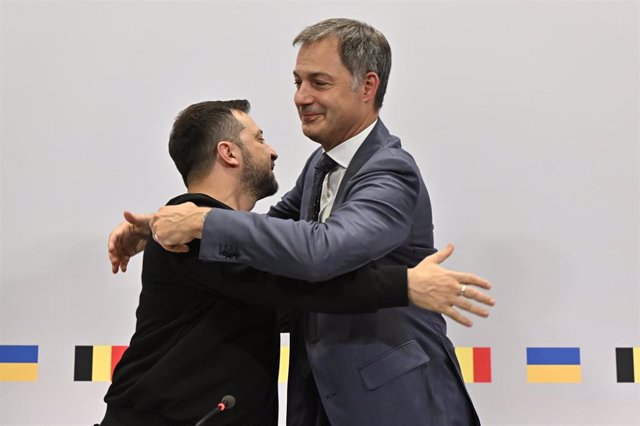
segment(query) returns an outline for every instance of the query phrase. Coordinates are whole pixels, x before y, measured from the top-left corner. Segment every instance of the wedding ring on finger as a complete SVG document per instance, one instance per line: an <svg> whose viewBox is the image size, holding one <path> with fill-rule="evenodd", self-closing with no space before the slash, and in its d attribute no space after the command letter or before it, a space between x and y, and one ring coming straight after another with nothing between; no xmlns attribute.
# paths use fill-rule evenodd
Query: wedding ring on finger
<svg viewBox="0 0 640 426"><path fill-rule="evenodd" d="M465 297L465 295L466 285L462 285L460 290L457 296L460 297Z"/></svg>

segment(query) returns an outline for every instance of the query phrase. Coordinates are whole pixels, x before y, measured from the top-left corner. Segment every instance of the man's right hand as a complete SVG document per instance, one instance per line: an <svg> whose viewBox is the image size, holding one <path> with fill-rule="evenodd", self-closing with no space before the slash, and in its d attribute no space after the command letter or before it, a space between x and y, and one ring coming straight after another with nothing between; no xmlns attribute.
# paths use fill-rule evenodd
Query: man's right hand
<svg viewBox="0 0 640 426"><path fill-rule="evenodd" d="M113 229L109 236L108 245L108 254L112 267L112 271L115 275L119 269L124 273L127 269L128 262L131 257L144 250L150 231L149 224L152 214L135 214L125 210L124 215L125 221L121 223Z"/></svg>

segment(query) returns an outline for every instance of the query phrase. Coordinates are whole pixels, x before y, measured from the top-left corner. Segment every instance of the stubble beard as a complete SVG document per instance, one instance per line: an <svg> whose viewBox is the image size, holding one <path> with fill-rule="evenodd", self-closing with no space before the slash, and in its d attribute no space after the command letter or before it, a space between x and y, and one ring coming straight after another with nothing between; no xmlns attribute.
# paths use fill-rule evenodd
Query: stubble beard
<svg viewBox="0 0 640 426"><path fill-rule="evenodd" d="M277 191L279 186L271 169L263 168L258 167L252 155L247 150L243 150L244 166L242 176L242 181L244 188L248 191L255 197L256 201L275 194Z"/></svg>

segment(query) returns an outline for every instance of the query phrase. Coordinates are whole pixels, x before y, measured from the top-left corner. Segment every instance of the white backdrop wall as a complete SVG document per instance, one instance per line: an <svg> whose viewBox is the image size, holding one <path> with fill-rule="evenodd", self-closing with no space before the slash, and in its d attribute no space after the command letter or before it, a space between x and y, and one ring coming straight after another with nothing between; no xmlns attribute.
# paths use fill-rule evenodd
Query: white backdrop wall
<svg viewBox="0 0 640 426"><path fill-rule="evenodd" d="M127 274L112 276L106 255L106 237L125 209L150 212L184 189L167 152L168 133L176 113L191 103L209 99L250 98L253 114L280 155L276 170L282 190L290 188L314 144L302 136L292 103L295 51L290 40L304 27L327 17L342 16L365 20L385 33L393 47L394 63L382 119L417 159L432 195L438 247L452 240L459 247L447 267L473 271L492 280L497 304L489 320L478 320L472 330L450 324L450 334L455 345L492 347L492 383L468 385L485 425L640 425L640 385L616 383L615 347L640 347L640 232L638 8L637 1L243 2L67 2L1 1L1 13L0 344L39 345L39 371L37 383L0 382L0 425L85 425L99 420L104 412L103 396L109 384L72 381L75 345L126 345L132 333L139 289L140 259L134 259ZM578 384L526 384L526 346L571 346L581 348L582 382ZM256 210L264 212L276 197L260 202Z"/></svg>

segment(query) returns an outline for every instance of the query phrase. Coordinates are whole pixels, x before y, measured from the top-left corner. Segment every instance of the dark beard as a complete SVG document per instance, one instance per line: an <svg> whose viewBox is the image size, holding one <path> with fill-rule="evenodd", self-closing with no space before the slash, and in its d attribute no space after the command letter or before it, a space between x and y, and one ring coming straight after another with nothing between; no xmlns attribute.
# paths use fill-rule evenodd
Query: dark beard
<svg viewBox="0 0 640 426"><path fill-rule="evenodd" d="M278 191L278 184L271 169L259 169L250 153L243 149L244 164L244 168L242 176L242 184L255 198L257 200L273 195Z"/></svg>

